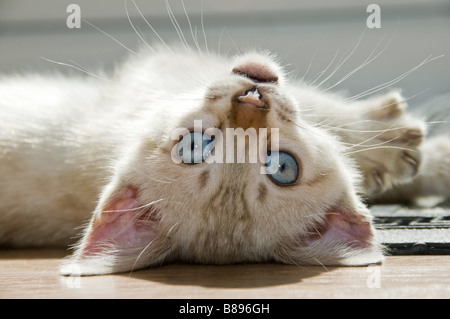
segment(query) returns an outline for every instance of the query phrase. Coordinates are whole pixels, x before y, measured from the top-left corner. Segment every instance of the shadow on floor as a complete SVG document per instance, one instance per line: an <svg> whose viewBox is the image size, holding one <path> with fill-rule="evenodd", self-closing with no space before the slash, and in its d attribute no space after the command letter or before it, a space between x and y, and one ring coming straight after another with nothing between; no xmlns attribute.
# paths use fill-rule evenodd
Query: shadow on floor
<svg viewBox="0 0 450 319"><path fill-rule="evenodd" d="M335 269L330 267L325 268L320 266L300 266L271 263L216 265L190 264L173 263L154 268L143 270L139 270L129 273L116 274L101 276L83 277L91 279L84 280L85 284L89 281L100 282L108 282L113 277L126 277L134 279L174 286L188 286L222 288L251 288L268 287L299 283L308 278L314 277L326 272ZM39 259L62 259L70 253L63 249L1 249L0 259L22 260ZM56 267L53 275L59 277ZM68 280L74 280L71 276Z"/></svg>
<svg viewBox="0 0 450 319"><path fill-rule="evenodd" d="M122 274L122 276L128 276L132 278L143 280L152 281L169 285L179 285L224 288L251 288L275 286L293 283L298 283L308 278L316 276L328 271L332 270L332 268L326 269L320 266L303 266L287 265L272 263L266 264L247 264L225 265L206 265L184 264L171 264L156 268L138 271L128 274Z"/></svg>

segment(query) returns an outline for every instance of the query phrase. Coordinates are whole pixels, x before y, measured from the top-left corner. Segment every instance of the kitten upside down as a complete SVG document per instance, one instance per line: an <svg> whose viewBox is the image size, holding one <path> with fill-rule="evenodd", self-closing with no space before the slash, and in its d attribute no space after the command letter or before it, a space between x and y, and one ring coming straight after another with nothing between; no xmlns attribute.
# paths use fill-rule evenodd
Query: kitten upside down
<svg viewBox="0 0 450 319"><path fill-rule="evenodd" d="M378 243L369 212L360 196L376 197L398 184L408 184L419 173L422 156L420 150L425 128L424 123L406 114L404 101L398 91L360 101L347 101L342 97L318 91L302 83L288 79L274 57L266 53L252 52L231 58L182 49L177 52L161 50L157 53L141 52L139 57L132 57L107 80L54 76L3 77L0 82L0 244L11 246L65 246L71 244L82 223L88 220L72 255L60 269L63 274L88 275L131 271L175 260L200 263L275 262L298 264L340 265L364 265L383 261L382 247ZM252 131L267 152L259 152L258 161L249 161L251 135ZM276 170L261 173L274 162ZM239 150L244 150L243 162L238 157ZM242 131L244 144L239 144L239 135Z"/></svg>

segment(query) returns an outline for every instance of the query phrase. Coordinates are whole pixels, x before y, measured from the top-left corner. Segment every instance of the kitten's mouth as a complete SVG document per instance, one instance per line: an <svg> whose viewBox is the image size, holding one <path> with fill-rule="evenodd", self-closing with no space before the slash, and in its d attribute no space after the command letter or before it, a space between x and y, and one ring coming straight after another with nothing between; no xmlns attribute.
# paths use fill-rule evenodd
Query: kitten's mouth
<svg viewBox="0 0 450 319"><path fill-rule="evenodd" d="M230 127L239 127L245 130L250 127L257 128L267 127L266 116L269 110L269 105L257 86L253 86L253 87L237 94L232 100L232 106L230 114Z"/></svg>
<svg viewBox="0 0 450 319"><path fill-rule="evenodd" d="M236 97L236 101L240 103L243 103L250 104L258 108L267 109L269 109L269 106L263 96L260 92L256 86L251 89L244 92L239 96Z"/></svg>

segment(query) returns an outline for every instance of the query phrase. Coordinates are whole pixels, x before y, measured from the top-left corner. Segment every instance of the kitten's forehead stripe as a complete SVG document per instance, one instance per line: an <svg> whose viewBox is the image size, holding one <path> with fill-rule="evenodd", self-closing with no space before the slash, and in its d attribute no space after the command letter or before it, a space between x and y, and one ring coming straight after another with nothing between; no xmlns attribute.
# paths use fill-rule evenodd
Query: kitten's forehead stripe
<svg viewBox="0 0 450 319"><path fill-rule="evenodd" d="M207 202L202 214L203 223L205 226L198 230L195 235L195 242L197 247L201 247L202 251L207 251L213 259L221 259L223 255L232 254L230 255L239 254L250 245L254 245L254 240L252 237L252 228L255 224L252 220L252 212L247 199L248 184L244 181L236 178L228 184L227 180L221 180L216 189ZM241 170L227 172L228 174L241 176ZM233 247L233 250L223 250L228 247ZM217 241L218 236L221 240Z"/></svg>
<svg viewBox="0 0 450 319"><path fill-rule="evenodd" d="M200 189L203 189L206 185L208 181L210 173L209 170L206 170L201 173L200 174L198 179L199 183Z"/></svg>
<svg viewBox="0 0 450 319"><path fill-rule="evenodd" d="M258 194L257 199L260 201L264 201L267 194L267 188L263 183L259 183L258 188Z"/></svg>
<svg viewBox="0 0 450 319"><path fill-rule="evenodd" d="M251 219L251 214L249 208L246 191L247 193L247 183L243 183L245 184L242 186L241 196L242 212L239 217L240 217L241 220L247 220ZM239 209L239 207L236 208Z"/></svg>
<svg viewBox="0 0 450 319"><path fill-rule="evenodd" d="M241 183L237 182L229 184L222 180L217 189L211 196L206 205L208 213L201 214L204 220L209 220L213 214L220 212L234 219L241 220L247 220L251 217L251 213L248 207L249 207L246 196L247 184L246 182Z"/></svg>

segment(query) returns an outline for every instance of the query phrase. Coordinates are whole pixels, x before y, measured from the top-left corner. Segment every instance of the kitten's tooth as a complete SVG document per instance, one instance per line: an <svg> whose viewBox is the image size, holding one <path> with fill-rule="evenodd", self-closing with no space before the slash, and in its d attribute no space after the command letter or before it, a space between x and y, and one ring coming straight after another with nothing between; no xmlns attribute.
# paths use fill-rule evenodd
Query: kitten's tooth
<svg viewBox="0 0 450 319"><path fill-rule="evenodd" d="M258 90L257 88L247 91L242 95L238 97L237 98L238 101L242 103L247 103L255 105L256 107L263 108L267 108L267 106L262 96Z"/></svg>
<svg viewBox="0 0 450 319"><path fill-rule="evenodd" d="M265 100L263 94L262 95L255 85L253 88L238 92L232 99L232 105L230 115L230 127L237 128L241 128L245 130L250 127L259 128L266 127L267 124L265 118L268 113L269 106Z"/></svg>

